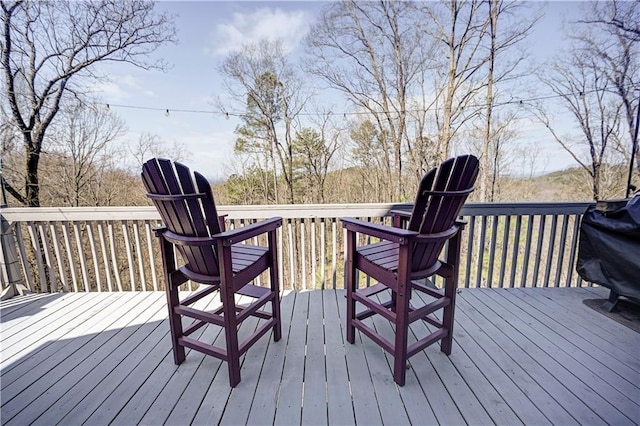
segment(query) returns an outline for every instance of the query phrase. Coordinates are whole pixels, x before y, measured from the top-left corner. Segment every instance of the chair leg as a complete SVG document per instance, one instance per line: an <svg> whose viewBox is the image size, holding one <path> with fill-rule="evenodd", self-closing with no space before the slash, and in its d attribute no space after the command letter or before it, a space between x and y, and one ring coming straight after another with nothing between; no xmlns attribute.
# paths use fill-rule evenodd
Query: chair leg
<svg viewBox="0 0 640 426"><path fill-rule="evenodd" d="M447 278L445 281L445 297L449 299L449 304L443 308L443 328L447 330L447 334L441 341L441 351L447 355L451 354L453 339L454 317L455 305L456 287L453 279Z"/></svg>
<svg viewBox="0 0 640 426"><path fill-rule="evenodd" d="M166 288L167 304L169 312L169 316L170 330L175 364L178 365L184 361L186 356L184 346L179 344L179 340L183 335L181 316L175 312L175 308L179 305L178 287L173 284L168 278Z"/></svg>
<svg viewBox="0 0 640 426"><path fill-rule="evenodd" d="M273 337L276 342L280 340L282 333L281 328L280 293L277 253L275 232L270 232L268 237L269 239L269 245L271 254L270 277L270 285L271 290L274 294L274 297L272 301L272 314L276 321L273 331Z"/></svg>
<svg viewBox="0 0 640 426"><path fill-rule="evenodd" d="M395 329L394 366L394 381L400 386L404 386L406 377L407 353L408 328L409 324L409 303L411 291L408 273L402 277L399 272L398 285L395 300L395 312L396 316Z"/></svg>
<svg viewBox="0 0 640 426"><path fill-rule="evenodd" d="M175 256L173 245L163 237L163 232L157 229L156 236L160 244L162 258L163 260L163 272L165 279L165 288L166 294L171 338L175 365L181 364L185 359L185 347L179 344L179 340L183 335L182 323L181 316L175 312L175 308L180 304L178 292L178 288L181 283L176 277Z"/></svg>
<svg viewBox="0 0 640 426"><path fill-rule="evenodd" d="M355 232L348 232L347 235L346 247L347 253L347 259L345 271L345 284L347 292L347 314L346 337L348 342L352 344L355 343L355 328L352 321L355 319L356 311L355 307L356 303L353 294L356 290L357 286L356 279L356 271L354 263L355 251Z"/></svg>
<svg viewBox="0 0 640 426"><path fill-rule="evenodd" d="M230 386L235 387L241 380L240 374L239 349L234 293L229 288L221 289L221 296L223 304L224 323L226 343L227 359Z"/></svg>
<svg viewBox="0 0 640 426"><path fill-rule="evenodd" d="M450 268L445 275L444 292L445 297L449 299L449 304L443 310L443 327L448 331L447 336L441 340L441 351L447 355L450 355L452 349L453 339L454 318L459 268L458 264L461 247L461 243L460 232L454 238L450 240L447 252L447 257L448 267Z"/></svg>

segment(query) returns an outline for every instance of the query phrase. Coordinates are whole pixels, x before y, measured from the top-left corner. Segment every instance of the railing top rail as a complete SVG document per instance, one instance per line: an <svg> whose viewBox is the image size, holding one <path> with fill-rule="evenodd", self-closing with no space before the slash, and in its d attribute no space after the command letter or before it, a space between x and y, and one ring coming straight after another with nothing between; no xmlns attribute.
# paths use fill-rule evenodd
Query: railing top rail
<svg viewBox="0 0 640 426"><path fill-rule="evenodd" d="M228 219L261 219L279 215L285 219L308 218L367 217L381 217L389 215L391 210L411 210L412 203L370 203L366 204L319 204L219 206L218 210L220 214L227 214ZM76 221L143 220L160 220L159 216L154 206L120 206L116 207L50 207L28 208L0 208L0 215L9 222L42 221ZM525 215L545 215L582 214L592 202L556 202L536 203L529 202L525 203L467 203L462 210L463 216Z"/></svg>

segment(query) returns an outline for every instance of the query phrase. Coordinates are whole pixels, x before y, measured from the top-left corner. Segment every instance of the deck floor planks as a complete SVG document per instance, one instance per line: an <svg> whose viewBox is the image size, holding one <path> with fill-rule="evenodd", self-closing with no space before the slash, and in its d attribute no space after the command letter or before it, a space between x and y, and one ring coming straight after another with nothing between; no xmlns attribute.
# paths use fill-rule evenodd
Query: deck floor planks
<svg viewBox="0 0 640 426"><path fill-rule="evenodd" d="M396 387L409 419L413 424L428 423L432 424L437 422L437 417L433 410L439 411L439 417L452 424L463 421L454 402L436 373L433 378L425 381L419 379L420 375L416 373L426 369L434 373L432 365L427 357L425 351L416 355L409 360L410 365L416 365L417 369L409 368L406 372L406 382L404 387ZM382 334L388 340L393 342L395 337L394 330L389 322L380 317L375 317L376 319L373 323L377 332ZM389 371L393 373L393 359L388 353L384 352ZM387 301L390 296L386 292L384 296L377 295L379 303L385 296ZM409 342L415 341L415 335L409 332L408 337ZM431 401L427 398L426 393L433 396ZM363 335L362 339L369 339Z"/></svg>
<svg viewBox="0 0 640 426"><path fill-rule="evenodd" d="M38 312L43 309L46 305L50 305L56 300L66 297L61 293L42 293L40 294L34 293L8 299L2 302L3 309L0 313L0 333L4 333L13 327L23 327L26 322Z"/></svg>
<svg viewBox="0 0 640 426"><path fill-rule="evenodd" d="M356 330L356 335L360 335L361 340L356 339L356 345L362 345L367 364L369 368L372 382L375 390L378 406L383 424L406 424L410 423L407 413L399 393L398 388L393 379L393 374L386 356L386 352L366 336ZM359 379L356 375L351 383L353 387L358 386ZM373 327L373 317L366 320L371 327ZM412 384L418 392L420 390L416 381Z"/></svg>
<svg viewBox="0 0 640 426"><path fill-rule="evenodd" d="M327 424L334 425L352 425L355 421L353 404L350 389L350 383L347 379L348 375L345 350L346 341L342 332L343 328L343 319L340 315L338 304L345 304L345 299L335 296L345 294L328 291L322 291L325 329L326 365L327 407L328 415Z"/></svg>
<svg viewBox="0 0 640 426"><path fill-rule="evenodd" d="M577 347L566 340L554 330L558 324L551 318L544 315L536 315L540 311L536 311L521 298L507 298L503 292L498 290L486 293L498 303L506 302L505 306L511 305L520 309L536 318L538 322L531 322L531 327L547 339L553 346L538 344L553 358L563 366L593 391L619 410L626 415L628 419L632 419L640 413L639 399L634 401L632 395L639 395L640 375L625 378L616 374L605 365L593 358L589 349L585 350ZM606 415L606 409L602 409L606 421L613 421L617 415ZM587 404L595 408L602 404L602 401L596 403L587 399ZM517 316L519 311L514 311ZM623 422L624 418L618 421ZM532 334L528 334L531 339ZM586 340L590 340L587 336Z"/></svg>
<svg viewBox="0 0 640 426"><path fill-rule="evenodd" d="M0 362L0 369L4 369L13 362L14 357L33 350L45 335L50 339L54 339L58 336L62 335L69 330L69 320L76 316L91 313L95 305L101 301L100 297L92 294L83 294L80 298L67 297L55 300L52 304L46 306L34 316L25 318L23 327L19 330L15 327L2 334L2 358Z"/></svg>
<svg viewBox="0 0 640 426"><path fill-rule="evenodd" d="M48 341L49 336L41 336L43 344L39 350L35 351L33 356L22 358L20 362L14 363L5 375L2 386L2 415L5 422L9 420L46 392L60 381L72 377L76 367L81 364L93 353L100 350L109 337L105 332L112 323L101 314L88 318L79 315L73 320L81 322L71 335L65 335L59 340ZM128 302L120 305L122 313L126 312ZM107 304L103 312L114 313Z"/></svg>
<svg viewBox="0 0 640 426"><path fill-rule="evenodd" d="M494 303L485 292L474 292L472 296L476 298L481 302L475 306L483 306L486 318L492 323L495 329L502 331L504 335L508 335L516 348L515 353L522 362L527 364L531 377L535 380L581 424L606 424L604 420L596 414L593 408L583 401L581 397L586 399L590 391L582 382L575 383L573 375L569 374L566 369L529 339L532 331L527 323L536 320L532 318L524 319L509 312L502 305ZM578 388L567 388L568 384L577 384ZM578 394L573 394L572 390Z"/></svg>
<svg viewBox="0 0 640 426"><path fill-rule="evenodd" d="M449 357L445 356L440 350L439 341L424 351L440 377L458 407L468 406L467 410L461 409L462 414L467 413L466 423L478 423L487 424L494 423L515 425L522 423L497 391L463 351L454 349ZM416 339L424 337L429 333L435 331L434 327L418 320L411 327ZM424 297L418 292L414 292L414 296L421 300L417 305L427 303L432 300ZM454 346L458 344L456 338L458 334L454 324ZM457 377L453 382L449 382L449 376ZM460 386L461 390L455 388Z"/></svg>
<svg viewBox="0 0 640 426"><path fill-rule="evenodd" d="M121 317L120 327L109 340L80 364L74 368L74 372L78 369L83 371L79 381L77 376L67 383L72 376L68 375L51 387L48 392L59 395L58 399L41 413L31 424L38 425L47 425L58 424L66 416L72 413L77 416L85 418L89 416L97 406L92 408L92 404L98 404L109 393L105 393L95 401L86 397L94 392L100 392L103 388L108 389L109 381L118 380L118 373L112 374L114 370L131 351L138 347L141 341L157 328L158 323L150 322L157 311L157 304L153 304L150 295L145 295L139 303ZM111 334L108 330L105 334Z"/></svg>
<svg viewBox="0 0 640 426"><path fill-rule="evenodd" d="M255 389L251 407L248 413L247 424L271 424L275 418L277 399L284 370L285 358L290 332L293 326L292 319L294 304L297 298L297 293L289 291L284 294L281 298L281 305L282 337L279 342L274 342L271 337L264 357L264 361L258 378L256 378ZM208 420L205 424L211 424Z"/></svg>
<svg viewBox="0 0 640 426"><path fill-rule="evenodd" d="M589 355L567 346L553 339L553 332L542 324L535 315L529 318L530 313L517 306L516 301L504 297L499 293L504 293L504 289L495 289L482 292L478 298L500 315L514 315L508 321L521 332L527 339L520 339L523 348L530 354L552 375L604 421L619 425L629 424L630 419L618 408L625 408L629 412L629 406L624 396L594 375L581 364L581 360ZM609 401L602 398L598 393L598 388L604 393L610 395L611 399L619 401L617 408ZM568 356L566 351L573 351L577 358Z"/></svg>
<svg viewBox="0 0 640 426"><path fill-rule="evenodd" d="M453 353L447 358L435 344L411 358L406 387L400 388L393 383L392 368L386 353L359 332L353 345L343 341L346 301L343 290L290 293L283 297L283 339L276 344L269 333L248 351L242 361L242 381L236 389L229 388L226 363L193 351L181 367L173 365L163 293L117 293L118 298L109 298L110 294L66 295L55 300L76 299L91 305L83 321L68 318L67 313L81 311L75 302L53 303L58 313L37 297L31 301L40 305L32 310L23 302L0 303L2 319L7 305L18 320L27 311L37 317L35 322L65 321L75 325L49 343L44 333L1 371L3 378L14 378L8 386L2 381L2 424L27 424L31 418L38 424L188 424L247 423L398 424L453 423L456 418L462 423L530 424L559 423L637 423L640 413L633 414L640 396L622 396L622 390L605 385L613 381L601 376L607 371L597 368L601 361L591 360L576 364L592 347L577 348L569 339L586 341L592 337L607 342L601 335L621 333L634 341L626 328L614 322L598 329L597 317L587 320L594 311L582 305L582 299L597 296L598 289L569 289L555 301L546 299L560 289L465 289L458 297ZM621 343L603 353L635 359L632 349ZM387 321L372 321L384 333L393 332ZM6 389L31 398L6 400ZM555 318L554 310L565 303L566 307ZM26 382L19 379L19 369L25 369ZM62 356L56 357L55 346L60 345ZM589 310L582 317L580 307ZM574 304L562 299L576 298ZM257 325L249 324L248 333ZM303 391L317 394L303 396Z"/></svg>
<svg viewBox="0 0 640 426"><path fill-rule="evenodd" d="M631 343L638 339L638 333L628 328L621 329L615 321L591 309L586 309L583 300L588 299L607 299L609 290L601 287L585 287L587 288L553 289L543 288L529 294L521 292L520 296L527 299L533 298L542 303L548 304L548 310L553 316L574 318L572 322L579 318L578 324L588 329L617 348L629 351ZM631 355L638 356L637 352L631 351ZM556 292L552 290L561 290Z"/></svg>
<svg viewBox="0 0 640 426"><path fill-rule="evenodd" d="M193 377L185 389L181 397L168 418L166 424L174 424L178 425L187 423L200 424L218 424L224 413L233 417L233 413L227 413L225 408L229 406L229 401L237 398L237 394L240 388L246 390L252 386L255 386L255 382L249 380L244 376L251 375L251 368L246 361L255 347L254 345L240 360L241 364L241 376L242 380L238 386L229 394L230 389L228 385L228 368L227 364L215 358L198 354L197 357L204 357ZM251 327L255 329L255 322L248 320L242 323L239 335L241 341ZM225 337L221 327L214 344L224 346ZM273 337L269 332L256 345L267 342Z"/></svg>
<svg viewBox="0 0 640 426"><path fill-rule="evenodd" d="M533 385L527 384L525 380L520 380L521 370L515 368L513 361L508 358L503 348L497 345L489 336L485 330L469 317L470 313L456 307L456 324L454 330L454 348L452 352L453 360L457 358L459 351L455 348L460 348L469 358L483 377L487 379L491 385L499 394L507 405L516 415L521 423L528 424L549 424L549 421L528 395L538 392ZM459 295L458 300L464 300L465 296ZM499 424L512 424L511 421Z"/></svg>
<svg viewBox="0 0 640 426"><path fill-rule="evenodd" d="M535 379L530 370L534 363L509 337L496 328L485 316L486 310L475 304L470 303L474 301L469 295L472 291L466 290L457 297L456 308L456 319L490 355L500 367L513 381L541 412L545 418L553 424L561 424L566 425L578 423L557 400L547 392L540 381ZM545 422L542 420L534 423Z"/></svg>
<svg viewBox="0 0 640 426"><path fill-rule="evenodd" d="M221 425L231 425L246 424L248 415L251 408L260 371L263 364L266 353L267 346L273 338L273 331L271 331L260 338L244 356L240 358L241 366L241 381L233 390L228 398L224 412L220 422ZM239 340L242 341L255 331L261 322L255 317L250 317L243 322L239 332ZM228 376L227 364L224 364L224 369L227 376ZM221 370L218 374L223 374Z"/></svg>
<svg viewBox="0 0 640 426"><path fill-rule="evenodd" d="M9 407L3 407L3 414L9 414L9 424L30 424L40 419L42 415L51 411L61 403L73 396L83 396L77 391L84 383L91 384L87 379L91 372L97 371L104 374L108 372L100 365L101 361L109 358L113 352L119 347L120 343L130 337L134 330L142 325L132 328L127 328L128 324L134 319L136 315L151 305L139 304L133 306L127 311L110 327L94 332L90 331L82 340L90 340L87 344L85 349L76 352L59 364L49 364L50 371L27 389L28 394L21 394L18 403L25 407L14 418ZM72 405L78 403L81 399L73 399ZM67 325L75 325L74 320ZM81 317L74 319L82 321ZM138 298L139 302L145 298Z"/></svg>
<svg viewBox="0 0 640 426"><path fill-rule="evenodd" d="M149 358L150 362L153 361L154 367L150 374L146 377L142 376L143 382L138 387L135 392L120 408L111 422L113 424L138 424L166 386L169 381L178 368L174 363L171 345L171 341L165 337L166 346L158 345L154 347L153 353ZM200 300L193 306L204 308L211 300ZM167 332L169 329L167 314L165 314L163 323ZM205 329L200 329L193 333L195 337L201 336ZM191 350L187 348L186 355L188 361ZM167 404L173 406L176 401L166 401ZM162 306L166 312L166 305L163 301ZM197 362L192 359L191 362Z"/></svg>
<svg viewBox="0 0 640 426"><path fill-rule="evenodd" d="M336 297L338 304L338 310L341 320L341 327L343 327L344 342L347 369L355 418L357 423L368 425L375 425L382 424L382 418L378 404L379 396L376 392L372 379L364 349L363 340L359 332L355 334L355 344L350 344L346 339L346 302L345 291L336 291Z"/></svg>
<svg viewBox="0 0 640 426"><path fill-rule="evenodd" d="M484 406L480 402L454 365L449 357L440 350L440 342L437 342L424 350L419 356L424 354L432 366L434 371L438 374L440 380L457 408L467 423L490 424L492 421ZM420 322L415 322L412 328L416 334L416 338L422 338L436 329L432 328L430 329Z"/></svg>
<svg viewBox="0 0 640 426"><path fill-rule="evenodd" d="M636 355L611 344L609 340L600 337L593 333L593 327L584 325L581 321L582 317L570 317L561 315L555 316L553 310L546 307L544 301L533 296L524 294L522 300L534 305L537 309L553 319L552 323L557 324L556 330L564 338L607 366L622 377L636 377L640 371L640 358ZM603 322L611 322L610 334L614 330L622 328L622 333L631 330L600 314L603 318ZM637 335L629 344L629 347L637 347L640 342L640 334L631 331ZM584 306L584 310L592 310ZM564 325L569 323L571 327Z"/></svg>
<svg viewBox="0 0 640 426"><path fill-rule="evenodd" d="M306 327L309 307L309 290L297 293L295 301L287 345L285 353L284 368L278 395L275 416L275 424L301 424L305 349L307 333Z"/></svg>
<svg viewBox="0 0 640 426"><path fill-rule="evenodd" d="M71 399L69 403L73 408L64 414L67 410L61 409L63 416L59 422L63 424L83 424L100 408L106 417L110 412L114 417L118 410L118 407L104 405L103 402L114 393L119 394L128 392L123 383L133 372L137 366L142 364L148 359L149 353L153 351L166 334L166 329L163 324L164 310L156 303L146 310L142 315L146 316L150 314L145 323L136 332L142 336L140 344L133 334L131 345L123 342L124 347L115 354L111 366L115 365L101 381L91 384L84 390L79 390L80 395L89 390L79 403L75 403L75 398ZM44 424L53 424L45 417ZM109 367L104 361L100 367Z"/></svg>
<svg viewBox="0 0 640 426"><path fill-rule="evenodd" d="M168 380L157 395L144 414L136 423L152 425L165 423L168 419L178 402L183 396L185 390L193 378L201 364L208 358L202 353L192 350L187 350L185 360L179 367L175 366L172 353L163 360L164 363L158 371L168 376ZM214 326L206 326L194 332L193 336L199 340L221 344L224 340L222 328ZM194 303L193 307L197 309L213 309L219 305L217 294L212 297L206 297ZM192 323L191 319L183 317L183 328ZM211 357L209 361L213 361L224 366L224 370L226 373L226 364L222 364L220 360Z"/></svg>
<svg viewBox="0 0 640 426"><path fill-rule="evenodd" d="M493 361L458 323L454 328L454 349L449 357L461 376L472 390L474 395L483 406L493 423L511 425L540 423L542 416L540 412L511 380Z"/></svg>
<svg viewBox="0 0 640 426"><path fill-rule="evenodd" d="M72 355L88 342L83 337L90 333L94 326L103 326L101 331L109 325L108 320L110 302L112 298L104 298L94 306L98 312L94 315L86 315L79 314L74 320L82 322L67 333L57 337L53 335L41 336L41 344L30 352L28 357L24 357L3 368L0 378L3 385L2 402L6 403L11 398L16 394L12 391L14 381L20 380L20 383L16 383L19 389L23 389L25 384L34 382L49 372L52 367L66 361L68 357ZM123 305L127 305L126 301Z"/></svg>
<svg viewBox="0 0 640 426"><path fill-rule="evenodd" d="M599 293L602 299L606 294L603 288L587 288L583 289L575 288L570 296L565 289L557 289L557 297L548 289L541 289L536 292L519 292L522 299L528 301L537 301L536 307L550 316L559 320L565 319L570 323L575 323L579 327L595 335L604 342L608 342L608 346L612 346L626 353L636 359L640 361L640 354L632 349L637 347L640 339L640 334L626 327L621 328L614 320L603 315L590 308L585 307L583 300L596 298Z"/></svg>
<svg viewBox="0 0 640 426"><path fill-rule="evenodd" d="M302 407L302 424L308 425L315 424L323 425L328 423L327 412L326 368L325 359L325 337L324 316L322 292L318 291L309 291L309 306L307 322L307 333L305 353L304 385Z"/></svg>

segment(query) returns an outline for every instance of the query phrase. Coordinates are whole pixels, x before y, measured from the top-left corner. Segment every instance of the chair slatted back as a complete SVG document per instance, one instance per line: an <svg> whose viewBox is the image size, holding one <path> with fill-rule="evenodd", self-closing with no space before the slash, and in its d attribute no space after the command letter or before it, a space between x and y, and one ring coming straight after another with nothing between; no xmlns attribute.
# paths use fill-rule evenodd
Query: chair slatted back
<svg viewBox="0 0 640 426"><path fill-rule="evenodd" d="M211 187L204 176L197 172L192 174L188 168L182 164L165 159L151 159L144 164L142 170L142 179L148 192L147 196L151 198L168 230L180 236L197 237L209 237L221 232ZM178 245L178 250L186 262L186 267L192 271L201 274L214 276L219 275L217 254L215 246Z"/></svg>
<svg viewBox="0 0 640 426"><path fill-rule="evenodd" d="M408 229L424 234L431 234L445 231L453 225L469 194L473 191L473 187L479 171L479 160L473 155L464 155L444 161L439 167L428 172L421 181L408 227ZM412 255L413 260L411 270L416 271L426 269L435 263L446 241L439 244L415 244Z"/></svg>

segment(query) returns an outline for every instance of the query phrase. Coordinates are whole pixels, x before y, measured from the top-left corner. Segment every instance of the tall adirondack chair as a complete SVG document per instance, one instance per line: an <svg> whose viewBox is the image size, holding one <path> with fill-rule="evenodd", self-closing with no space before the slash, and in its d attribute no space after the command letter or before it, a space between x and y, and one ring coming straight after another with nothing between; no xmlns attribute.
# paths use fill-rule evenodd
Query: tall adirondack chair
<svg viewBox="0 0 640 426"><path fill-rule="evenodd" d="M460 210L472 190L479 170L477 158L470 154L446 160L439 167L428 172L421 181L412 212L393 212L393 226L384 226L350 218L341 218L343 225L347 232L346 249L347 263L346 276L347 298L347 341L353 344L355 340L355 329L359 330L394 357L394 381L401 386L405 385L407 359L437 341L441 341L441 350L449 356L452 346L455 300L458 276L461 241L461 232L465 224L458 220ZM375 315L379 315L392 323L395 333L395 341L389 341L364 320ZM434 327L435 331L408 345L409 325L419 320L425 321ZM370 287L359 288L358 271L378 282ZM379 242L357 246L358 234L379 239ZM423 279L438 275L444 278L443 289L438 289L429 281ZM439 258L447 242L446 259ZM364 305L364 310L356 311L357 303ZM434 313L442 310L441 318L436 317Z"/></svg>
<svg viewBox="0 0 640 426"><path fill-rule="evenodd" d="M218 216L209 182L198 172L192 174L186 166L163 159L152 159L143 164L142 179L151 199L160 213L164 226L156 230L161 249L174 359L176 364L181 364L185 359L185 348L190 348L220 359L228 363L230 386L235 387L240 381L240 358L257 340L272 329L275 342L281 339L281 326L276 241L276 229L282 225L282 219L277 217L229 231L224 232L224 221ZM220 347L197 339L194 333L207 323L223 327L225 334L225 347ZM242 342L238 341L238 329L241 323L250 316L260 317L263 321L257 330ZM210 311L191 306L200 299L219 290L219 305ZM189 280L202 284L196 293L187 297L182 297L177 288ZM269 268L270 287L252 285L253 280ZM267 234L268 246L251 245L245 242L262 234ZM244 305L238 305L238 296L248 296L251 303ZM191 324L183 328L183 316L192 319ZM264 309L270 301L271 311ZM176 250L181 256L182 261L176 255Z"/></svg>

